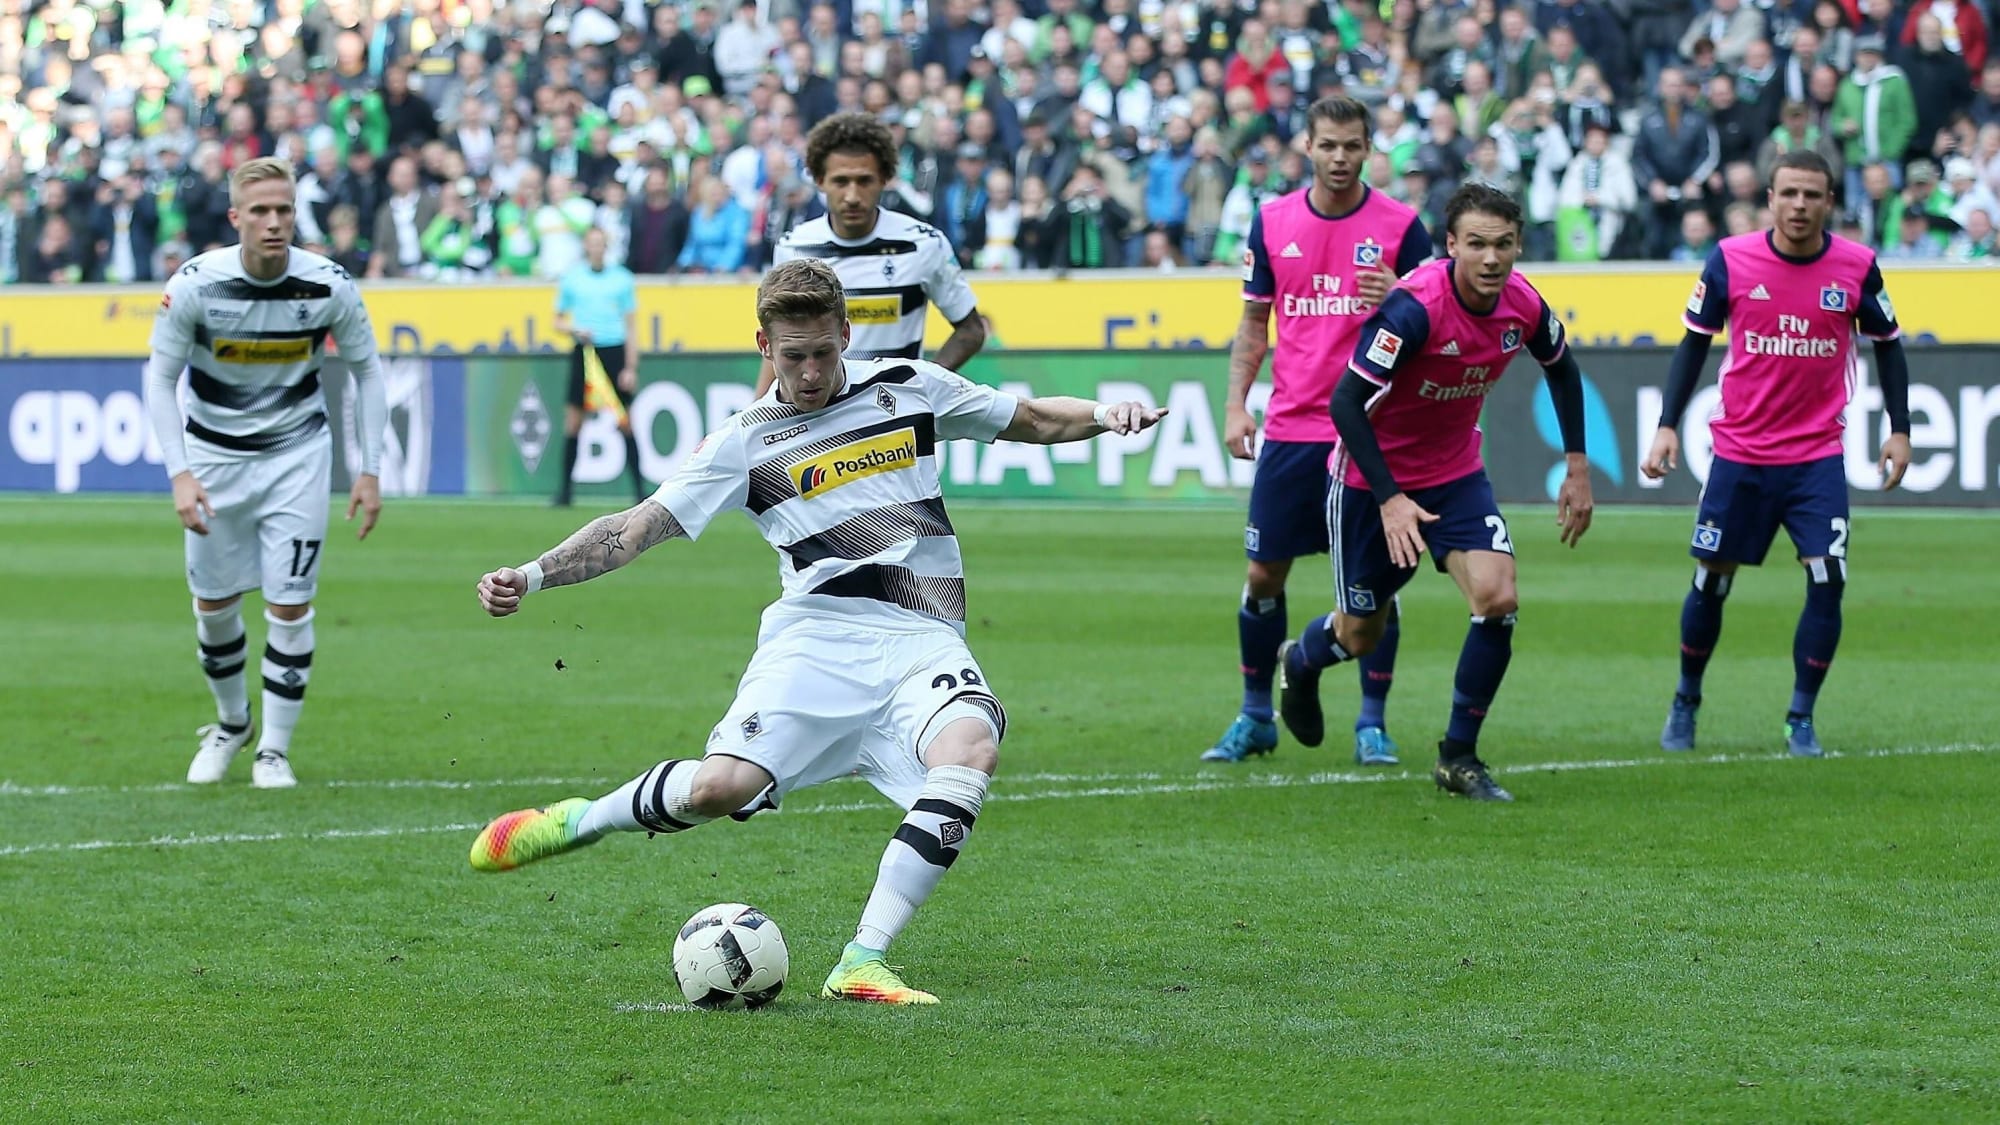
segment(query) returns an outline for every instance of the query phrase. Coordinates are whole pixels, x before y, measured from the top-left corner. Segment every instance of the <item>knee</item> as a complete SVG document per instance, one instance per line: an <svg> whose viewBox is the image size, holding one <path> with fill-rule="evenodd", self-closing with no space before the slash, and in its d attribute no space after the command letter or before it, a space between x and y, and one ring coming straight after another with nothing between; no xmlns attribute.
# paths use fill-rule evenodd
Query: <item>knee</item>
<svg viewBox="0 0 2000 1125"><path fill-rule="evenodd" d="M267 613L274 619L289 622L297 622L310 614L312 607L310 602L296 605L281 605L271 604L266 606Z"/></svg>
<svg viewBox="0 0 2000 1125"><path fill-rule="evenodd" d="M727 771L713 771L703 768L691 783L689 801L695 812L704 817L714 819L726 816L742 808L758 795L765 783L760 772L754 782L744 774Z"/></svg>
<svg viewBox="0 0 2000 1125"><path fill-rule="evenodd" d="M1469 599L1471 612L1475 616L1490 618L1504 617L1518 612L1518 598L1515 583L1508 580L1485 583L1474 588Z"/></svg>
<svg viewBox="0 0 2000 1125"><path fill-rule="evenodd" d="M1374 651L1378 646L1386 627L1387 619L1386 612L1373 617L1363 618L1352 617L1342 614L1336 616L1334 634L1342 649L1354 658L1364 656Z"/></svg>
<svg viewBox="0 0 2000 1125"><path fill-rule="evenodd" d="M991 730L978 720L962 719L948 727L925 748L922 757L926 767L951 765L970 768L991 776L997 771L999 748Z"/></svg>
<svg viewBox="0 0 2000 1125"><path fill-rule="evenodd" d="M1246 584L1249 595L1254 598L1265 599L1278 597L1284 594L1290 565L1251 560L1247 566Z"/></svg>
<svg viewBox="0 0 2000 1125"><path fill-rule="evenodd" d="M1816 557L1801 560L1808 581L1808 595L1838 600L1842 595L1846 581L1846 564L1844 559L1825 557Z"/></svg>

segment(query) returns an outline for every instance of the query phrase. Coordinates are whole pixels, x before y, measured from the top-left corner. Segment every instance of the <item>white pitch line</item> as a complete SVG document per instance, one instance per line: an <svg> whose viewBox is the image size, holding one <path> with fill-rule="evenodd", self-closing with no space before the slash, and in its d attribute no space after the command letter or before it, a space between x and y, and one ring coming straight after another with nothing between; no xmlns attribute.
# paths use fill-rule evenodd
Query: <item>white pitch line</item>
<svg viewBox="0 0 2000 1125"><path fill-rule="evenodd" d="M613 1011L617 1013L697 1013L708 1014L706 1010L689 1003L637 1002L620 1002L613 1005Z"/></svg>
<svg viewBox="0 0 2000 1125"><path fill-rule="evenodd" d="M586 777L491 778L458 780L425 778L336 780L301 783L302 789L415 790L465 791L512 787L569 788L584 786L607 786L617 779L609 773ZM95 785L25 785L0 778L0 797L61 797L191 792L210 787L174 782L119 786ZM1000 785L1044 783L1118 782L1163 780L1167 775L1156 772L1105 772L1097 773L1053 773L1001 774Z"/></svg>
<svg viewBox="0 0 2000 1125"><path fill-rule="evenodd" d="M1429 774L1404 770L1393 772L1320 772L1304 775L1253 774L1243 776L1209 775L1185 782L1061 789L1035 793L994 793L988 801L1041 801L1378 783L1416 780ZM385 838L478 830L485 822L424 826L242 834L214 834L0 846L0 858L37 854L233 844ZM1504 774L1548 773L1647 768L1674 765L1717 765L1787 761L1782 755L1761 753L1694 756L1664 755L1645 758L1519 763L1495 771ZM1826 754L1829 760L1893 758L1987 753L2000 749L1994 744L1961 743L1936 746L1887 748ZM798 806L784 811L781 815L810 815L885 810L892 807L882 800Z"/></svg>

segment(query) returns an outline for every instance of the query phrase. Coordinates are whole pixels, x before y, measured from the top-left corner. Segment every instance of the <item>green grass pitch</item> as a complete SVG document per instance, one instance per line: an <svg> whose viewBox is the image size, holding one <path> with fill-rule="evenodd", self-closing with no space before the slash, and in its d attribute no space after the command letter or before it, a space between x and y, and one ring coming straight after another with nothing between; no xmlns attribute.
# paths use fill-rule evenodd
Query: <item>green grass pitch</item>
<svg viewBox="0 0 2000 1125"><path fill-rule="evenodd" d="M661 757L697 755L749 654L777 563L741 520L584 588L543 594L507 622L481 616L472 589L482 570L535 556L589 515L517 505L394 501L365 545L336 523L327 547L311 694L294 748L299 790L255 793L240 760L228 784L198 791L178 784L211 707L197 665L173 517L166 499L58 500L0 502L0 1119L11 1121L568 1119L1231 1121L1993 1121L2000 1113L1999 895L1996 518L1863 512L1856 520L1844 642L1818 716L1833 759L1804 763L1780 754L1801 575L1789 564L1746 573L1732 597L1695 756L1669 758L1653 747L1674 676L1678 609L1688 578L1688 512L1606 512L1578 551L1560 549L1548 510L1514 512L1523 599L1515 658L1482 747L1519 802L1491 808L1440 797L1426 776L1466 619L1455 590L1427 569L1405 596L1405 644L1389 717L1407 767L1362 775L1340 739L1229 769L1195 762L1234 712L1239 513L961 508L975 649L1012 714L1000 779L965 856L891 956L945 1005L915 1012L819 1002L815 989L855 921L897 814L859 782L797 794L783 813L667 839L624 837L510 876L476 876L465 861L475 827L502 810L610 788ZM780 922L794 955L787 994L758 1013L680 1012L666 957L675 927L699 906L752 901ZM1294 577L1294 626L1326 595L1326 571L1308 561ZM1327 679L1330 728L1352 719L1353 673Z"/></svg>

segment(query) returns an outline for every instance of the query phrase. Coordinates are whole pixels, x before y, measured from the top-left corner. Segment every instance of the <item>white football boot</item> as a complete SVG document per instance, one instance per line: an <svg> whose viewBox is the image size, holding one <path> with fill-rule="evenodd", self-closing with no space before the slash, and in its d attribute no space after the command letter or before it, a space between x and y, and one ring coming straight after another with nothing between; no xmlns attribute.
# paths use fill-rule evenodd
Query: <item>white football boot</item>
<svg viewBox="0 0 2000 1125"><path fill-rule="evenodd" d="M278 789L295 787L298 783L284 751L264 749L257 752L253 765L252 786L260 789Z"/></svg>
<svg viewBox="0 0 2000 1125"><path fill-rule="evenodd" d="M186 781L191 784L210 784L222 781L235 755L248 746L255 733L254 723L233 734L217 723L203 726L197 731L201 739L200 748L189 766Z"/></svg>

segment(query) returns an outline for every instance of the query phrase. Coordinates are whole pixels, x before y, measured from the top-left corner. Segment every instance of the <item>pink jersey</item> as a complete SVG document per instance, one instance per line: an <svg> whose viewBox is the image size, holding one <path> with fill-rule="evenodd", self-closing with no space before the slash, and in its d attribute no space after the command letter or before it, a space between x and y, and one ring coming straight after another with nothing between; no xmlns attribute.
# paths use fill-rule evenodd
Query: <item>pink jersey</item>
<svg viewBox="0 0 2000 1125"><path fill-rule="evenodd" d="M1244 255L1244 300L1272 304L1277 316L1277 342L1272 361L1273 390L1265 414L1265 438L1291 442L1331 442L1336 440L1328 406L1361 324L1372 310L1361 302L1355 283L1357 271L1388 266L1401 276L1430 258L1432 242L1415 210L1385 195L1367 189L1359 206L1344 215L1328 217L1312 207L1309 187L1269 201L1254 215Z"/></svg>
<svg viewBox="0 0 2000 1125"><path fill-rule="evenodd" d="M1872 339L1893 339L1901 333L1871 248L1830 234L1820 254L1798 259L1777 252L1767 231L1727 237L1713 251L1689 301L1683 323L1692 331L1714 336L1727 322L1731 337L1720 375L1721 400L1709 421L1716 454L1735 462L1759 465L1799 464L1841 454L1844 412L1854 389L1853 337L1857 328Z"/></svg>
<svg viewBox="0 0 2000 1125"><path fill-rule="evenodd" d="M1392 475L1405 491L1446 484L1482 469L1479 417L1485 398L1523 346L1545 367L1561 359L1567 343L1563 326L1537 291L1518 272L1511 275L1496 307L1487 313L1472 312L1460 300L1453 283L1454 263L1448 259L1431 262L1407 277L1364 326L1353 353L1351 369L1384 389L1371 398L1370 421ZM1368 488L1364 475L1336 448L1333 463L1350 486Z"/></svg>

